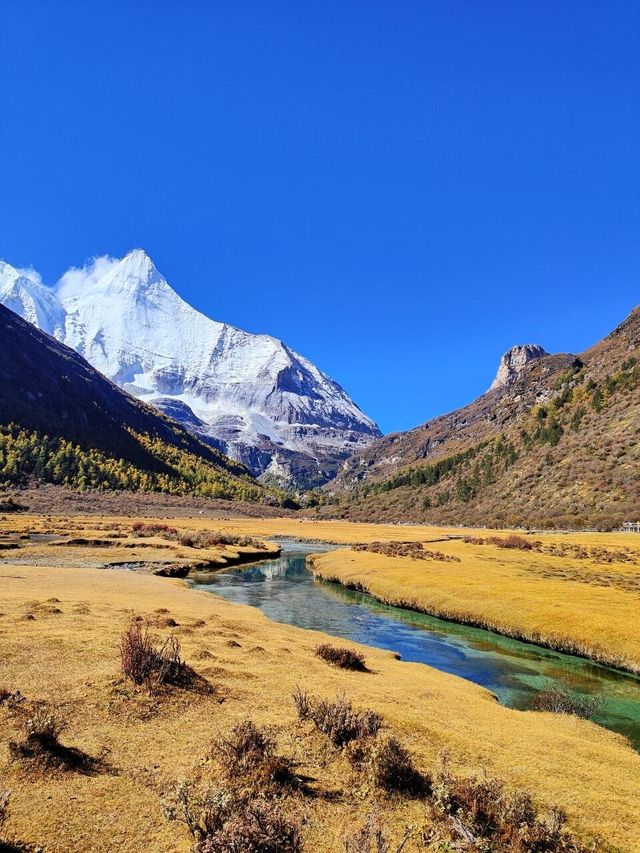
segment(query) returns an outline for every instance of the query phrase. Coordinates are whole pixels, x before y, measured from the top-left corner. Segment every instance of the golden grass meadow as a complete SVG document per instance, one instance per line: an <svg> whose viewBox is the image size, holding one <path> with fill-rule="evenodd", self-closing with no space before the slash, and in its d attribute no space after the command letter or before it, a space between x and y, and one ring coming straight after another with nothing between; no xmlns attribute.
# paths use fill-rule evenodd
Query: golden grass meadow
<svg viewBox="0 0 640 853"><path fill-rule="evenodd" d="M266 728L308 788L289 791L277 800L278 809L298 822L306 851L343 851L347 835L380 812L389 844L408 850L454 850L461 840L436 833L433 811L422 799L381 791L355 771L347 755L297 716L292 696L296 688L328 700L343 694L355 707L380 713L383 733L398 739L424 774L437 775L443 752L456 774L503 781L508 790L527 790L542 813L555 806L565 810L572 835L599 850L640 850L640 757L623 737L572 715L516 711L503 707L484 688L420 664L400 662L391 653L346 642L340 644L364 655L369 672L340 670L315 655L316 646L333 638L270 621L256 610L189 588L183 580L141 572L95 568L106 562L187 563L202 559L203 550L143 529L134 535L132 518L21 516L2 520L0 651L0 757L1 789L11 790L9 812L1 835L17 849L189 851L194 840L182 822L166 820L166 806L181 779L212 785L222 773L210 745L247 717ZM631 579L637 548L634 537L597 534L534 537L545 542L632 553L627 563L600 563L584 557L561 561L572 576L564 581L549 572L552 556L447 538L461 530L300 521L296 519L181 519L143 520L182 532L216 530L242 537L287 536L348 544L415 541L462 562L410 558L342 549L313 557L316 571L366 586L376 596L405 601L410 584L417 605L445 610L455 598L461 611L511 630L574 642L635 667L639 658L632 603L638 594L615 585L592 585L601 574ZM157 638L176 637L182 657L208 689L164 688L153 691L130 682L121 672L120 641L133 616ZM92 759L91 771L74 772L16 761L15 752L27 719L41 702L67 724L60 741ZM235 557L244 546L207 547L206 558ZM477 539L487 531L464 531Z"/></svg>

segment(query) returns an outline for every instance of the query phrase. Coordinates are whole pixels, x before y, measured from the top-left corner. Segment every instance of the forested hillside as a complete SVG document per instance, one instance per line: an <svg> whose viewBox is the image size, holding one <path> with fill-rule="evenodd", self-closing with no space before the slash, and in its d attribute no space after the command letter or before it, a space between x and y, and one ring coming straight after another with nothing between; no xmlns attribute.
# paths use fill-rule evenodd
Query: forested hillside
<svg viewBox="0 0 640 853"><path fill-rule="evenodd" d="M281 492L264 488L251 477L245 467L200 442L168 418L126 394L94 369L77 353L45 334L4 307L0 308L0 485L22 485L34 480L62 484L76 489L97 488L117 488L274 502L285 501Z"/></svg>
<svg viewBox="0 0 640 853"><path fill-rule="evenodd" d="M320 512L354 519L444 522L448 523L556 527L616 527L626 520L636 521L640 512L640 309L636 309L612 334L580 355L543 356L527 366L511 386L487 392L467 407L438 418L410 432L384 437L364 453L357 454L333 485Z"/></svg>

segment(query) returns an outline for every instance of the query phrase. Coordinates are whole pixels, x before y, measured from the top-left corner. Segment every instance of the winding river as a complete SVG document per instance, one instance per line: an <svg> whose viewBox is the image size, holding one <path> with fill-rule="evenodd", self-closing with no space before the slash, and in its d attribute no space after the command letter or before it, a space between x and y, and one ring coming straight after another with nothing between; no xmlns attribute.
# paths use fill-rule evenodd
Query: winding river
<svg viewBox="0 0 640 853"><path fill-rule="evenodd" d="M348 590L339 585L316 580L306 566L305 556L314 551L326 551L329 546L317 546L286 541L282 543L282 555L277 559L223 572L201 572L189 577L192 585L232 601L257 607L272 620L314 630L398 653L403 660L423 663L482 685L494 693L502 704L521 709L529 707L534 695L549 685L549 679L564 677L579 691L602 697L602 709L597 722L628 737L640 748L640 679L580 658L551 651L535 645L506 638L486 630L468 627L404 609L381 604L368 595Z"/></svg>

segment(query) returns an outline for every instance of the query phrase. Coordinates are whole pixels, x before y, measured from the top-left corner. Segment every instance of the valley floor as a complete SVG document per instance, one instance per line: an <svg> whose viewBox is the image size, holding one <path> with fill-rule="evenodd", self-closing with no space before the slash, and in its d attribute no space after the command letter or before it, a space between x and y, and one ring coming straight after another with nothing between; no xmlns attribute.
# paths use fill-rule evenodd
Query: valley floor
<svg viewBox="0 0 640 853"><path fill-rule="evenodd" d="M367 551L336 551L314 556L313 566L317 576L365 591L381 601L483 628L611 665L635 673L640 673L640 637L638 630L640 607L640 534L557 534L514 536L525 546L534 543L532 550L499 546L510 534L491 531L475 531L465 540L458 531L431 530L419 540L435 557L419 558ZM448 534L460 537L441 541Z"/></svg>
<svg viewBox="0 0 640 853"><path fill-rule="evenodd" d="M514 711L501 706L482 688L422 665L399 662L389 653L362 646L370 673L333 669L314 653L327 636L271 622L258 612L188 588L184 582L133 572L83 567L74 554L91 554L91 546L47 547L45 559L30 543L0 552L0 689L25 696L24 702L0 701L0 789L11 789L10 814L1 835L51 851L188 851L191 839L183 825L164 818L162 804L181 778L215 776L216 766L209 756L211 741L246 716L273 728L280 752L294 757L313 794L294 793L282 801L282 808L302 822L306 853L342 851L344 834L362 822L371 810L375 793L357 777L342 754L297 719L291 696L297 686L328 699L344 691L358 708L372 708L383 715L385 731L396 736L412 752L420 768L434 773L442 750L446 750L453 768L463 774L486 774L531 792L540 808L558 805L567 811L571 829L582 838L597 837L627 852L640 849L640 757L622 737L573 716ZM212 687L212 692L174 688L153 695L123 679L120 670L120 637L134 613L143 617L160 639L172 634L180 640L183 656ZM214 528L252 537L281 535L348 543L437 539L458 531L277 519L216 520ZM7 744L18 740L33 702L46 701L68 724L61 741L101 760L92 773L27 768L15 760ZM131 538L132 518L54 518L17 516L0 520L5 542L30 532L94 539L119 536L117 547L161 557L160 540ZM346 567L345 580L363 577L372 584L407 573L424 595L432 561L340 550L317 558L318 569L337 571L338 554ZM455 540L424 546L457 554L469 548L468 586L486 575L489 593L501 578L510 597L526 575L523 554ZM428 833L430 817L424 801L380 794L378 810L397 844L409 826L415 830L404 851L418 850L419 831ZM606 607L612 634L623 638L631 619L617 598ZM583 599L576 598L576 579L557 582L559 604L580 613ZM535 589L545 589L544 566L555 561L536 552L529 617L535 620ZM434 561L442 577L450 573L454 595L462 595L462 563ZM633 564L601 566L576 558L585 571L631 576ZM202 519L174 519L175 529L212 529L212 522ZM606 537L589 540L588 547L627 548L635 543ZM637 661L637 648L620 640L615 651ZM594 586L597 594L636 595L613 587ZM190 556L189 546L176 544L171 554ZM93 551L97 565L104 559L102 547ZM604 642L597 622L597 643Z"/></svg>

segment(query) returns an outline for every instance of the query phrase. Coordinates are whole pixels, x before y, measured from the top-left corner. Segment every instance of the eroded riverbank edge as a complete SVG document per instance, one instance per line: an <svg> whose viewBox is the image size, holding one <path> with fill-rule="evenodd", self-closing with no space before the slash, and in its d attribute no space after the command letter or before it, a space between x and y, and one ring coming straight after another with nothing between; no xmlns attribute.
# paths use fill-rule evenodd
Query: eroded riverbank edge
<svg viewBox="0 0 640 853"><path fill-rule="evenodd" d="M543 635L538 631L485 618L480 614L471 614L463 611L435 605L428 606L399 594L385 595L376 590L372 584L363 578L350 578L334 567L326 568L318 563L326 554L308 554L307 564L314 577L323 582L337 584L345 589L366 594L381 604L432 617L454 624L485 630L509 639L525 642L548 650L573 656L608 668L640 680L640 662L628 662L602 649L587 648L582 642L569 637ZM349 549L343 549L336 553L350 554Z"/></svg>

